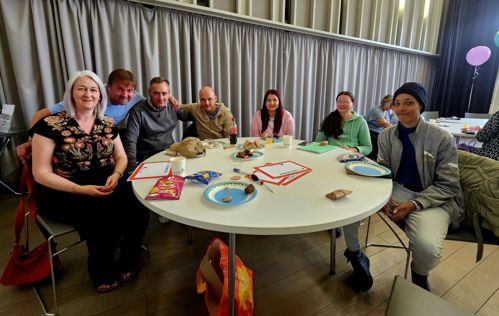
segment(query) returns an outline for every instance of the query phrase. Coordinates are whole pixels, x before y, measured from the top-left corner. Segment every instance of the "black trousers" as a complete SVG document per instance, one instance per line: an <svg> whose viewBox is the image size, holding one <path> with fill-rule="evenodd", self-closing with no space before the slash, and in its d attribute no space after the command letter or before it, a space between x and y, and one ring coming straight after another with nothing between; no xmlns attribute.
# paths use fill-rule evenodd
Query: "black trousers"
<svg viewBox="0 0 499 316"><path fill-rule="evenodd" d="M38 185L35 189L38 212L59 221L74 225L79 234L86 242L88 250L88 271L93 282L98 285L105 283L110 283L118 279L120 273L136 270L141 249L141 245L149 220L149 211L139 206L137 200L131 191L131 184L122 180L112 195L105 197L93 197L56 191ZM115 255L118 248L120 252L119 262L114 262Z"/></svg>

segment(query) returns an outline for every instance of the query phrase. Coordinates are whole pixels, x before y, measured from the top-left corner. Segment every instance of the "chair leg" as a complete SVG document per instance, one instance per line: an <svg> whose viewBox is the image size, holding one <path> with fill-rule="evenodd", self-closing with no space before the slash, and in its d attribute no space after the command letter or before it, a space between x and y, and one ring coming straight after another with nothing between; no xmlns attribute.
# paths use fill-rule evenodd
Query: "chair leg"
<svg viewBox="0 0 499 316"><path fill-rule="evenodd" d="M41 294L40 290L36 284L33 285L34 290L38 300L43 309L44 315L48 316L52 316L57 315L58 311L57 297L55 279L55 272L53 260L53 251L52 246L53 236L50 236L47 241L48 242L49 258L50 264L52 295L53 295L54 313L48 313L48 308ZM58 256L58 253L54 254Z"/></svg>
<svg viewBox="0 0 499 316"><path fill-rule="evenodd" d="M336 236L335 229L331 229L333 230L330 230L330 269L330 275L334 275L335 273L335 263L336 243Z"/></svg>
<svg viewBox="0 0 499 316"><path fill-rule="evenodd" d="M25 245L26 251L28 251L30 250L29 241L29 211L27 211L24 216L25 216L25 227L26 237L26 241Z"/></svg>
<svg viewBox="0 0 499 316"><path fill-rule="evenodd" d="M143 243L141 244L141 248L146 251L148 252L150 251L149 248L149 241L148 232L147 230L143 239Z"/></svg>
<svg viewBox="0 0 499 316"><path fill-rule="evenodd" d="M397 239L400 244L400 246L391 245L385 244L369 244L368 241L370 226L371 219L369 216L366 236L366 240L365 245L366 248L370 246L377 247L383 247L390 248L403 249L406 253L406 260L404 274L404 278L406 279L408 278L408 274L410 262L411 254L411 250L408 244L407 245L405 244L397 233L384 217L378 212L377 215L379 216L392 232Z"/></svg>
<svg viewBox="0 0 499 316"><path fill-rule="evenodd" d="M369 216L368 219L367 228L365 242L365 246L367 249L368 245L368 241L370 228L371 219L371 216Z"/></svg>
<svg viewBox="0 0 499 316"><path fill-rule="evenodd" d="M192 227L190 226L188 226L187 235L187 243L190 244L192 243Z"/></svg>
<svg viewBox="0 0 499 316"><path fill-rule="evenodd" d="M54 314L58 314L58 305L56 289L55 276L55 272L53 259L53 255L52 242L53 238L51 235L48 240L49 255L51 271L51 275L52 289L54 305Z"/></svg>

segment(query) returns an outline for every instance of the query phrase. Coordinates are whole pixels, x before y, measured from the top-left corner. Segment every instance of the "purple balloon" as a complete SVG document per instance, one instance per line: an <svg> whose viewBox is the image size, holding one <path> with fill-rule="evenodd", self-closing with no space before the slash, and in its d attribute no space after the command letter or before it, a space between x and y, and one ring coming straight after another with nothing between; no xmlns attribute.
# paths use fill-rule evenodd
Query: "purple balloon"
<svg viewBox="0 0 499 316"><path fill-rule="evenodd" d="M475 66L479 66L483 64L489 59L491 55L491 51L488 47L484 46L477 46L475 47L470 49L466 55L466 60L470 65Z"/></svg>

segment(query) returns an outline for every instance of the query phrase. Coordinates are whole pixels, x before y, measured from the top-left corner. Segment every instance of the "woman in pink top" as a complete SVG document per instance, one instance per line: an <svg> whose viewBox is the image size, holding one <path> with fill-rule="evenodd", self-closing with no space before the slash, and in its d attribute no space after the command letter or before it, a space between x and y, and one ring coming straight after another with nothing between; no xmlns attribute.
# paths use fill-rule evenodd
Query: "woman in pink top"
<svg viewBox="0 0 499 316"><path fill-rule="evenodd" d="M254 115L251 127L251 135L254 137L259 137L268 135L277 136L290 135L294 136L295 125L294 120L290 112L284 109L281 100L280 93L276 90L269 90L265 93L263 107L258 111Z"/></svg>

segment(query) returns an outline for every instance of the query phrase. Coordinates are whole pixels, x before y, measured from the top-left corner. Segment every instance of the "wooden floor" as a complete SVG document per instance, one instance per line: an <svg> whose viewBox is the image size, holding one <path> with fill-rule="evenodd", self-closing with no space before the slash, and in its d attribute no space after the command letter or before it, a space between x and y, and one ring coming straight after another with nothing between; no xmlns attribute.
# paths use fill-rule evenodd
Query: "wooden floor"
<svg viewBox="0 0 499 316"><path fill-rule="evenodd" d="M309 234L278 236L237 236L237 253L249 268L254 271L254 287L255 315L383 315L385 310L394 276L403 274L405 253L397 249L368 247L366 251L371 261L371 271L374 277L374 287L366 293L356 293L346 285L351 269L342 254L345 248L343 237L338 240L337 255L337 274L329 276L329 236L327 231ZM150 259L137 277L111 293L97 294L93 289L86 270L86 249L84 244L62 255L62 269L57 280L61 315L207 315L203 297L195 292L195 273L209 241L213 236L218 236L228 242L225 234L193 228L193 244L186 244L187 228L177 223L159 224L153 214L149 229ZM499 247L486 246L483 260L477 265L474 260L476 249L473 244L446 241L441 264L433 271L430 278L434 293L457 305L470 309L480 316L498 315L499 305ZM0 287L0 315L40 315L42 311L31 287ZM4 268L13 240L13 222L17 199L11 196L2 195L0 201L0 267ZM373 217L370 242L382 242L395 243L395 239L382 222ZM44 296L50 298L49 285L42 286ZM360 234L365 235L366 225L362 225ZM32 237L40 240L40 236L35 230Z"/></svg>

